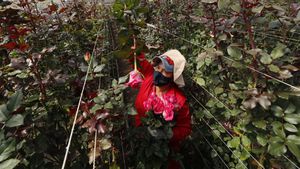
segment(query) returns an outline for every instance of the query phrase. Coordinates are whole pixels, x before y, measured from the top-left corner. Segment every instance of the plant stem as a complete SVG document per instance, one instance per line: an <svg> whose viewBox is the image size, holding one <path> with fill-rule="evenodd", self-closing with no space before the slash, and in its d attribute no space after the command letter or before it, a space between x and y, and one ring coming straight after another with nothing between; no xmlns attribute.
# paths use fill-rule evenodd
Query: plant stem
<svg viewBox="0 0 300 169"><path fill-rule="evenodd" d="M214 11L211 10L212 19L213 23L213 38L216 45L217 52L220 48L220 43L218 42L217 33L215 19ZM224 73L226 81L227 81L227 85L228 87L229 78L227 74L227 70L228 70L221 57L222 56L218 56L218 59L220 63L223 70L225 70L225 73Z"/></svg>
<svg viewBox="0 0 300 169"><path fill-rule="evenodd" d="M32 14L31 10L32 11L30 6L28 1L27 3L26 1L26 6L28 10L28 14L30 19L30 22L32 26L35 33L36 33L36 25L33 20ZM24 6L22 4L22 6L24 10L25 11L26 11ZM20 0L21 1L19 1L21 5L22 3L22 1Z"/></svg>
<svg viewBox="0 0 300 169"><path fill-rule="evenodd" d="M41 100L43 103L46 99L46 89L44 84L43 84L39 69L37 67L37 63L31 58L33 57L30 57L31 61L33 64L33 72L35 75L39 83L39 85L40 91L42 95L41 96Z"/></svg>
<svg viewBox="0 0 300 169"><path fill-rule="evenodd" d="M246 9L246 4L245 0L242 0L242 15L246 28L248 35L250 46L251 49L255 49L256 47L254 39L253 32L251 25L251 21L250 21L246 10L247 8ZM250 66L254 68L255 70L257 67L257 63L256 56L258 55L253 55L253 57L252 62ZM252 71L252 75L254 80L255 85L257 81L257 73Z"/></svg>

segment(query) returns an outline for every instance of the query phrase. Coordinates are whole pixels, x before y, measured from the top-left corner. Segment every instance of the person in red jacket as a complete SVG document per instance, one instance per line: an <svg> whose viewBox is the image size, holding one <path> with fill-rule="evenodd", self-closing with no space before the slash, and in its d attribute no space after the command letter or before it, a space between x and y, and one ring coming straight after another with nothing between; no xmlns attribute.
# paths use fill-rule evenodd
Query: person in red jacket
<svg viewBox="0 0 300 169"><path fill-rule="evenodd" d="M187 100L185 96L179 87L184 87L184 82L182 74L184 69L186 61L183 55L177 50L170 50L165 53L161 55L156 57L152 60L152 64L148 62L143 53L138 56L137 58L140 68L138 69L144 77L144 79L140 87L135 103L135 107L138 114L135 116L136 126L141 126L141 118L145 116L147 109L144 102L150 97L151 93L156 95L156 97L160 98L163 103L167 102L163 99L169 96L173 96L177 103L176 113L171 114L174 119L176 123L172 129L173 131L173 135L170 141L169 145L173 150L178 152L180 149L180 143L190 134L191 130L191 118L189 110L189 106L186 100ZM180 165L174 160L170 160L168 165L168 169L180 169Z"/></svg>

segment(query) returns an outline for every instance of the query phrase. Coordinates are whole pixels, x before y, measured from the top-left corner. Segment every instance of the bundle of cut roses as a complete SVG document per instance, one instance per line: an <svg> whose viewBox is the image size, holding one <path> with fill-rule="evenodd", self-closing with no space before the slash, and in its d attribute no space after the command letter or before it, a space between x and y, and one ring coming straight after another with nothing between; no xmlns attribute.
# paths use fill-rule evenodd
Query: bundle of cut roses
<svg viewBox="0 0 300 169"><path fill-rule="evenodd" d="M158 97L154 92L152 92L147 100L143 103L146 110L147 110L146 117L141 119L144 126L147 126L147 128L150 134L154 137L158 139L170 139L172 136L172 128L175 124L174 118L176 110L178 109L178 106L176 98L174 95L163 95L162 97Z"/></svg>
<svg viewBox="0 0 300 169"><path fill-rule="evenodd" d="M175 118L176 111L178 107L175 96L171 96L165 95L161 97L156 96L154 92L152 92L149 98L144 102L144 106L147 111L146 116L141 119L142 126L135 128L132 134L130 139L133 143L134 151L132 154L135 160L135 164L138 164L142 166L141 168L166 168L167 161L170 154L169 141L173 135L172 128L175 124Z"/></svg>

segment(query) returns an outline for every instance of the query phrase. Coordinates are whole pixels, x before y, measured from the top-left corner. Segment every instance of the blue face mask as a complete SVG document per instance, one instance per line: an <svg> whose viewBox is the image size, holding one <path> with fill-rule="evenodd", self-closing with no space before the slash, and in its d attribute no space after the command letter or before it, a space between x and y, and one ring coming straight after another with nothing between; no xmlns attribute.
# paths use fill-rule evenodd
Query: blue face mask
<svg viewBox="0 0 300 169"><path fill-rule="evenodd" d="M172 82L173 80L173 78L165 77L161 72L155 71L154 72L154 77L153 81L155 86L163 86L168 84Z"/></svg>

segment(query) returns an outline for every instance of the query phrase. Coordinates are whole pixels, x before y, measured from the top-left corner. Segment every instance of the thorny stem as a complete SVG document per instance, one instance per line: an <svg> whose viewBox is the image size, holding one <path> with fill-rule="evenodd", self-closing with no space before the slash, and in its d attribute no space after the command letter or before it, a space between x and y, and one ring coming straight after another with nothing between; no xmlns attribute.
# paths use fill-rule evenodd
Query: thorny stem
<svg viewBox="0 0 300 169"><path fill-rule="evenodd" d="M53 2L53 0L51 0L51 5L57 5L57 7L55 11L55 15L58 21L60 26L62 27L62 21L57 10L58 10L58 5Z"/></svg>
<svg viewBox="0 0 300 169"><path fill-rule="evenodd" d="M218 42L217 33L215 19L214 11L211 11L212 18L213 24L213 38L216 45L216 49L219 50L220 46L220 43ZM225 73L224 73L226 81L229 82L229 78L227 74L227 68L222 59L221 56L218 56L218 59L220 63L223 70L225 70Z"/></svg>
<svg viewBox="0 0 300 169"><path fill-rule="evenodd" d="M32 15L30 6L28 2L25 2L26 4L27 9L28 7L28 12L30 20L30 22L32 26L35 33L36 33L36 24L34 23ZM25 7L23 4L22 6L25 11L26 11ZM19 0L20 4L22 4L22 2L23 1Z"/></svg>
<svg viewBox="0 0 300 169"><path fill-rule="evenodd" d="M248 33L250 44L251 49L255 49L256 47L254 40L253 31L251 27L251 24L249 18L245 9L246 9L246 4L245 0L242 0L242 5L243 9L244 9L242 13L243 19L245 23L246 28Z"/></svg>
<svg viewBox="0 0 300 169"><path fill-rule="evenodd" d="M248 16L247 13L246 8L246 4L245 0L242 0L242 4L241 4L243 9L242 14L243 20L244 20L248 35L250 46L251 49L255 49L256 47L254 39L253 32L251 25L251 21L250 21ZM256 55L253 55L253 57L252 62L250 66L254 68L255 69L257 68L257 64ZM252 70L252 74L254 81L255 85L257 81L257 73L253 71Z"/></svg>
<svg viewBox="0 0 300 169"><path fill-rule="evenodd" d="M46 89L44 84L43 84L41 76L38 67L37 69L37 65L36 63L31 56L30 59L33 64L33 69L32 69L34 74L35 74L36 77L39 83L39 87L42 95L41 96L41 101L45 101L46 99Z"/></svg>
<svg viewBox="0 0 300 169"><path fill-rule="evenodd" d="M287 36L287 30L288 30L286 26L280 19L277 15L275 15L277 19L283 27L283 33L284 37L283 35L283 40L286 44Z"/></svg>

